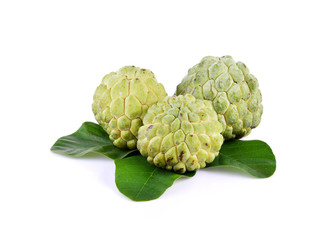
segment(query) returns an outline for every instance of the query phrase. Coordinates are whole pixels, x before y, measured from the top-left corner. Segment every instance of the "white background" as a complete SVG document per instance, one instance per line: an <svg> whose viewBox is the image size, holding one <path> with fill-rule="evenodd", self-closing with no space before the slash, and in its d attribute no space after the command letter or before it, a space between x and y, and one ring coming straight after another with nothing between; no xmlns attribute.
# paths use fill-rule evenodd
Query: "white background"
<svg viewBox="0 0 331 240"><path fill-rule="evenodd" d="M0 240L21 239L177 239L182 238L219 239L331 239L331 213L330 100L331 18L329 1L176 1L0 1L0 102L1 106L0 129ZM191 66L207 55L219 56L232 55L235 60L244 62L259 80L263 98L264 112L261 124L245 139L260 139L271 145L277 160L277 170L272 177L265 179L254 178L238 170L222 168L200 170L193 179L181 178L157 200L146 202L135 202L128 199L117 190L114 180L115 162L95 154L77 159L61 156L48 150L58 138L73 132L85 121L94 121L91 106L94 91L104 75L128 64L151 69L170 95Z"/></svg>

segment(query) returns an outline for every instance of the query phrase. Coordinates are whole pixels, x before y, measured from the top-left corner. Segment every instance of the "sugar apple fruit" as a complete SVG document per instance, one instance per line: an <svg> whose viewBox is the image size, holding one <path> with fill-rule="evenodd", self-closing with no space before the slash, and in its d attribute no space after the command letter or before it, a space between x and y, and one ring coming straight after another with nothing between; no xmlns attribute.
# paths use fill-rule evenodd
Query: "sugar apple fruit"
<svg viewBox="0 0 331 240"><path fill-rule="evenodd" d="M151 71L132 66L127 66L120 69L116 72L112 72L104 76L101 83L97 88L94 94L92 108L94 114L97 121L109 135L109 137L113 142L114 145L119 148L127 148L132 149L136 148L137 138L139 129L142 125L142 120L148 109L153 104L167 96L166 92L162 84L158 83L154 75Z"/></svg>
<svg viewBox="0 0 331 240"><path fill-rule="evenodd" d="M189 94L184 96L179 96L167 97L150 107L143 120L144 125L139 130L137 147L141 154L146 157L148 162L158 167L165 168L180 173L197 170L206 166L206 163L211 163L218 154L224 139L221 134L222 126L218 121L216 112L214 110L210 101L200 100Z"/></svg>
<svg viewBox="0 0 331 240"><path fill-rule="evenodd" d="M222 126L222 134L225 139L240 138L249 134L251 130L259 125L263 111L263 107L261 103L262 99L261 93L259 87L258 81L254 75L250 74L249 70L243 62L235 62L231 56L216 57L209 56L202 58L201 62L192 67L182 81L177 87L176 95L186 94L189 93L199 99L211 100L213 106L218 115L218 119Z"/></svg>

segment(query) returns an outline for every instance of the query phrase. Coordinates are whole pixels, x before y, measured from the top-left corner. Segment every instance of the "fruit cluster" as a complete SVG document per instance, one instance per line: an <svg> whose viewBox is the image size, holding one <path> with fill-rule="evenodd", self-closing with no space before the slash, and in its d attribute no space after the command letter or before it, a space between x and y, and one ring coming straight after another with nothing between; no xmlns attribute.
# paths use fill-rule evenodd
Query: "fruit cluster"
<svg viewBox="0 0 331 240"><path fill-rule="evenodd" d="M149 70L131 66L122 67L119 71L107 74L97 88L94 94L92 109L97 121L109 135L115 146L119 148L138 149L143 156L147 157L148 162L157 166L180 173L197 170L206 166L206 163L211 163L218 154L224 140L243 137L249 134L251 130L259 125L263 110L261 94L257 80L249 71L245 64L233 60L231 56L217 57L208 57L204 58L197 64L191 68L178 86L175 96L168 97L162 84L157 82L154 74Z"/></svg>

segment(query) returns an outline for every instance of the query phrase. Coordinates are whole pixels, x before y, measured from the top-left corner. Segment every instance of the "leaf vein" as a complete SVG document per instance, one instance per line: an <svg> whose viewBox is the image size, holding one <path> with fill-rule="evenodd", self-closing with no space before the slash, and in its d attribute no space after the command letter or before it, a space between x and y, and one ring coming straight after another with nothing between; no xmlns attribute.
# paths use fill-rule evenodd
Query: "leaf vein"
<svg viewBox="0 0 331 240"><path fill-rule="evenodd" d="M139 190L135 197L136 198L139 196L145 186L149 180L153 175L156 171L157 170L156 166L155 168L151 173L151 174L146 180L142 186Z"/></svg>

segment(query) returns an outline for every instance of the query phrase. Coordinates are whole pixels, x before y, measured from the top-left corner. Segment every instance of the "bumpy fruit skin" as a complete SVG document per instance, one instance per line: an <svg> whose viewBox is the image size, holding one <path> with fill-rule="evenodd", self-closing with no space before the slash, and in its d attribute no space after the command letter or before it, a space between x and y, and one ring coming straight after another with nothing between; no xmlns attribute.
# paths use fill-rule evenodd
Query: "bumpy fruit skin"
<svg viewBox="0 0 331 240"><path fill-rule="evenodd" d="M241 62L235 62L231 56L217 57L207 56L202 59L201 62L192 67L182 81L177 87L176 95L180 95L189 93L199 99L203 99L212 101L213 106L218 115L218 119L223 128L222 134L225 140L236 138L240 138L249 134L251 130L259 125L263 111L263 107L261 103L262 97L259 88L258 80L251 74L245 64Z"/></svg>
<svg viewBox="0 0 331 240"><path fill-rule="evenodd" d="M115 146L119 148L127 148L132 149L136 148L138 132L139 129L142 125L142 120L150 106L167 96L164 88L162 84L158 83L154 75L151 71L132 66L127 66L120 69L116 72L112 72L104 76L101 83L97 88L94 94L92 108L94 114L97 121L109 135Z"/></svg>
<svg viewBox="0 0 331 240"><path fill-rule="evenodd" d="M224 139L221 134L222 126L218 121L216 112L214 111L210 101L199 100L188 94L184 96L179 96L167 97L149 108L147 113L143 120L144 125L139 130L137 147L141 154L146 157L148 162L158 167L165 168L180 173L197 170L206 166L206 163L211 163L218 154Z"/></svg>

